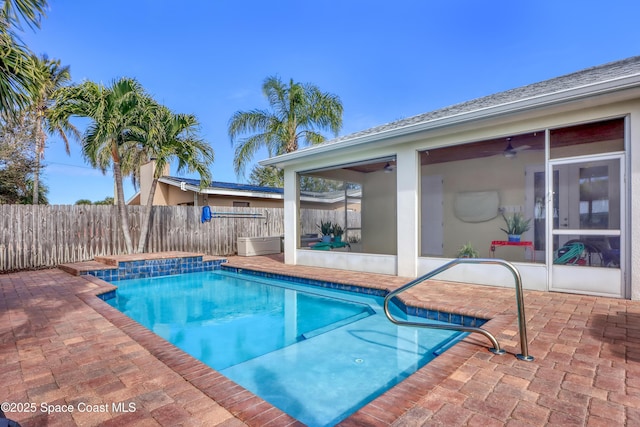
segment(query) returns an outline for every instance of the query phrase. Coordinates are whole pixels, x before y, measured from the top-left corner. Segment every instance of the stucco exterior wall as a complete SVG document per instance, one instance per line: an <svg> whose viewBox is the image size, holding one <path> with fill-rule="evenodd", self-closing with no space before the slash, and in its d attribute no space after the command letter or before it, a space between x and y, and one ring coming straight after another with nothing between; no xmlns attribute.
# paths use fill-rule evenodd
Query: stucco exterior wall
<svg viewBox="0 0 640 427"><path fill-rule="evenodd" d="M630 109L630 116L627 139L629 140L630 152L627 159L629 170L627 175L630 182L630 186L628 194L628 203L630 215L628 219L629 225L630 254L627 257L628 266L627 271L627 281L630 287L630 298L636 300L640 300L640 101L634 105L634 108Z"/></svg>
<svg viewBox="0 0 640 427"><path fill-rule="evenodd" d="M223 196L217 196L207 195L203 200L203 204L206 204L210 206L226 206L230 207L233 206L233 202L249 202L249 208L283 208L283 201L280 199L262 199L245 197Z"/></svg>
<svg viewBox="0 0 640 427"><path fill-rule="evenodd" d="M167 184L163 184L166 188L166 200L168 205L176 205L194 203L194 193L190 191L183 191L176 187Z"/></svg>

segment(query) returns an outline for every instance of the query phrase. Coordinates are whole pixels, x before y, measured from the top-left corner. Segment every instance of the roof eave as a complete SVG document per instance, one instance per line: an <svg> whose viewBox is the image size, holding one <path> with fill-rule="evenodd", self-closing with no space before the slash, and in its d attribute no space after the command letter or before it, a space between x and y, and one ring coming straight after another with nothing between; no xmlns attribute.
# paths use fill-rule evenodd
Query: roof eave
<svg viewBox="0 0 640 427"><path fill-rule="evenodd" d="M136 199L136 198L141 196L140 191L137 191L136 193L127 200L126 200L125 204L128 205L130 205L132 201ZM142 204L142 202L140 199L140 204Z"/></svg>
<svg viewBox="0 0 640 427"><path fill-rule="evenodd" d="M410 135L463 124L474 121L493 118L566 103L636 88L640 88L640 74L632 75L541 95L466 112L372 133L332 144L318 145L260 161L259 164L263 166L276 166L281 168L307 158L338 150L350 149L361 145Z"/></svg>
<svg viewBox="0 0 640 427"><path fill-rule="evenodd" d="M282 199L283 195L280 193L267 193L251 191L241 191L207 187L201 190L200 187L185 183L185 187L186 191L192 191L200 194L215 195L235 197L249 197L267 199ZM178 188L181 188L180 183L173 179L161 177L159 181Z"/></svg>
<svg viewBox="0 0 640 427"><path fill-rule="evenodd" d="M198 191L203 194L219 195L222 196L245 197L249 197L268 199L282 199L284 194L278 193L269 193L249 191L228 190L224 189L212 188L206 188Z"/></svg>
<svg viewBox="0 0 640 427"><path fill-rule="evenodd" d="M200 193L200 187L189 184L186 181L176 182L176 180L174 179L162 177L158 179L158 181L178 188L182 188L181 185L184 182L185 186L184 185L185 191L191 191L195 192Z"/></svg>

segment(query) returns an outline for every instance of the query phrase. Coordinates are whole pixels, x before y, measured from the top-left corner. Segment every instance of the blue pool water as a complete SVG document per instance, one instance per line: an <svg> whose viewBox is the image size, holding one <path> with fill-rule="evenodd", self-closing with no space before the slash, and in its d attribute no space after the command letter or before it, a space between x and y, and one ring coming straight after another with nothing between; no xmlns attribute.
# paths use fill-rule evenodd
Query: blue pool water
<svg viewBox="0 0 640 427"><path fill-rule="evenodd" d="M332 426L407 377L465 335L458 332L395 326L384 316L382 297L317 287L217 270L209 272L120 281L115 296L107 302L154 332L272 404L309 426ZM397 317L417 321L421 320L406 315L394 306L394 313Z"/></svg>

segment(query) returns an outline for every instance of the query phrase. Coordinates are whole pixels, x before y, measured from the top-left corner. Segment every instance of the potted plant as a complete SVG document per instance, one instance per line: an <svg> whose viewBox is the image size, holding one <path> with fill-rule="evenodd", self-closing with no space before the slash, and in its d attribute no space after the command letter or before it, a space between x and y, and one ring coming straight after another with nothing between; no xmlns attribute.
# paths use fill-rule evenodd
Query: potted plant
<svg viewBox="0 0 640 427"><path fill-rule="evenodd" d="M342 236L344 233L344 229L338 224L334 224L332 228L333 238L334 236L334 242L341 242L342 240Z"/></svg>
<svg viewBox="0 0 640 427"><path fill-rule="evenodd" d="M531 219L526 219L519 213L515 213L507 218L503 213L502 215L504 220L506 224L506 228L501 228L508 236L508 241L513 242L519 242L522 234L530 229L530 223Z"/></svg>
<svg viewBox="0 0 640 427"><path fill-rule="evenodd" d="M322 236L322 241L326 243L330 242L331 238L331 234L333 227L333 225L331 221L329 221L325 222L321 221L320 225L317 225L319 228L323 237Z"/></svg>
<svg viewBox="0 0 640 427"><path fill-rule="evenodd" d="M462 246L459 250L457 254L457 258L478 258L479 256L479 252L472 246L471 242L468 242L468 243Z"/></svg>

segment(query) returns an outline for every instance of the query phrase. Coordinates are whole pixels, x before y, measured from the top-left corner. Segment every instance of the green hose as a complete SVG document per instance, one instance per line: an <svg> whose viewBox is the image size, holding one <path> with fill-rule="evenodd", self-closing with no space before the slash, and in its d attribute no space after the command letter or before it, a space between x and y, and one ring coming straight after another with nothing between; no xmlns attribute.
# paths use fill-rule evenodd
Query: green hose
<svg viewBox="0 0 640 427"><path fill-rule="evenodd" d="M579 242L573 242L565 245L557 251L558 254L563 247L568 250L563 254L555 259L553 263L556 264L576 264L579 260L581 256L585 249L584 244Z"/></svg>

